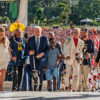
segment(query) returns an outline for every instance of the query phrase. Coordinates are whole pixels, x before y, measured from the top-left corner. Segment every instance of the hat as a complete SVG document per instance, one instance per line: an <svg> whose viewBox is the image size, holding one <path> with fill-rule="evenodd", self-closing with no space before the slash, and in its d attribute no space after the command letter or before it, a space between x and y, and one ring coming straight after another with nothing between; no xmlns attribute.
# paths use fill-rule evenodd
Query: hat
<svg viewBox="0 0 100 100"><path fill-rule="evenodd" d="M16 22L11 24L10 29L9 28L10 32L13 32L17 29L21 29L23 32L25 29L25 28L24 24L20 23L18 21Z"/></svg>

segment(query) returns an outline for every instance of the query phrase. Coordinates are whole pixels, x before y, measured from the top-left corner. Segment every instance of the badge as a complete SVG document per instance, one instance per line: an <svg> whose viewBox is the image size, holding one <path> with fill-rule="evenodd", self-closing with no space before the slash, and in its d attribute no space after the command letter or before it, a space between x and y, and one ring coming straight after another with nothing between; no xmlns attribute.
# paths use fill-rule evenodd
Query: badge
<svg viewBox="0 0 100 100"><path fill-rule="evenodd" d="M18 43L18 51L22 51L22 43Z"/></svg>

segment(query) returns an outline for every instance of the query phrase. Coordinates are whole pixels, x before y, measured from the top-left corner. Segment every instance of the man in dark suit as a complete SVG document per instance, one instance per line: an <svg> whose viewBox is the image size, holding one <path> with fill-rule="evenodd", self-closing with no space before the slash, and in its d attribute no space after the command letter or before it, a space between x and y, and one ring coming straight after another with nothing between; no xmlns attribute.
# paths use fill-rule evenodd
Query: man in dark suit
<svg viewBox="0 0 100 100"><path fill-rule="evenodd" d="M36 68L39 72L40 83L39 87L39 91L41 91L42 87L43 76L43 72L47 62L47 54L49 50L49 43L48 39L44 36L41 35L42 30L41 29L39 26L35 26L34 29L34 35L36 36L31 37L28 42L28 50L30 57L30 64L32 68L33 71L36 66ZM34 90L36 90L36 86L35 85ZM34 65L34 60L35 58L35 66ZM33 58L34 55L34 59Z"/></svg>

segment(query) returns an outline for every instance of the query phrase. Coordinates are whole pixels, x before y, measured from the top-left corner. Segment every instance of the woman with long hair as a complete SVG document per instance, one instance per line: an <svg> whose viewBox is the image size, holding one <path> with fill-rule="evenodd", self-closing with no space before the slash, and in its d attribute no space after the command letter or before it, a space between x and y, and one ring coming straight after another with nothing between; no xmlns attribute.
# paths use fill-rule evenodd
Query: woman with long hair
<svg viewBox="0 0 100 100"><path fill-rule="evenodd" d="M11 52L10 51L8 38L5 36L5 29L2 27L0 27L0 91L3 91L3 85L5 78L6 74L6 70L10 59Z"/></svg>

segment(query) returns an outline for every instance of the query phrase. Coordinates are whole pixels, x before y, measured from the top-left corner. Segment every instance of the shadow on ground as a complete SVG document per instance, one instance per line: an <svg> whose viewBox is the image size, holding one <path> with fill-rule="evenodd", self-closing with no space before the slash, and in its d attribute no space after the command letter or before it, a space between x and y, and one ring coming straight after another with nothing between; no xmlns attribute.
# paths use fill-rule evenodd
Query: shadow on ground
<svg viewBox="0 0 100 100"><path fill-rule="evenodd" d="M74 96L70 97L72 96L60 97L56 97L46 98L44 97L32 98L20 99L23 100L69 100L74 99L72 100L77 99L78 100L79 98L79 100L82 99L82 100L85 99L89 98L96 99L97 100L97 99L100 100L99 98L97 97L99 97L100 97L100 95L93 95L83 94L80 96Z"/></svg>

